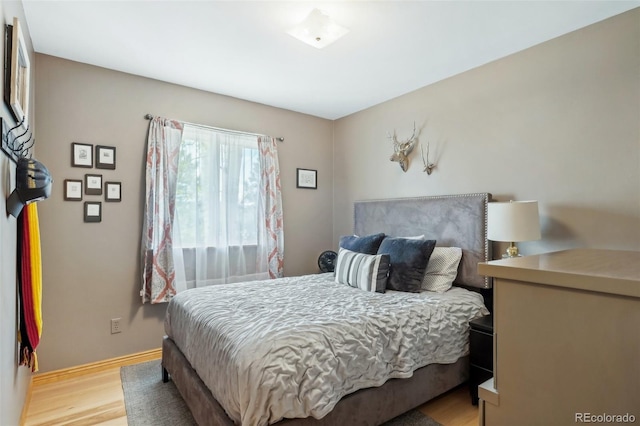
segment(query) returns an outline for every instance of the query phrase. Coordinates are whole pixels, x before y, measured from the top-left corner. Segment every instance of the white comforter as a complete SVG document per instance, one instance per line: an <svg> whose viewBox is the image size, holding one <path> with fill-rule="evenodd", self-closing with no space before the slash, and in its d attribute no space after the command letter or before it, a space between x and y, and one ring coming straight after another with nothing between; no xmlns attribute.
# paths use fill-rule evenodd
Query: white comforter
<svg viewBox="0 0 640 426"><path fill-rule="evenodd" d="M359 389L381 385L389 379L410 377L415 369L433 363L452 363L468 353L468 321L488 313L480 295L460 288L454 288L444 294L388 292L384 294L367 292L333 282L332 273L274 280L213 286L185 291L177 295L168 306L165 327L166 333L173 339L217 400L235 422L247 426L271 424L283 418L308 417L323 418L342 397Z"/></svg>

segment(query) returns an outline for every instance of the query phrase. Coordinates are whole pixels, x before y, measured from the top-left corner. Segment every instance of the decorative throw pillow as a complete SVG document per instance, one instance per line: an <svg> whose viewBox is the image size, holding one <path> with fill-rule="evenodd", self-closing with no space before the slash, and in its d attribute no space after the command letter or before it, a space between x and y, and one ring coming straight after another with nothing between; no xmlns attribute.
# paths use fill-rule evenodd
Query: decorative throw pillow
<svg viewBox="0 0 640 426"><path fill-rule="evenodd" d="M387 288L393 290L411 292L420 292L426 268L436 243L434 240L410 239L406 238L388 237L383 240L378 250L378 254L389 254L391 264Z"/></svg>
<svg viewBox="0 0 640 426"><path fill-rule="evenodd" d="M457 275L458 270L458 266L462 256L462 249L457 247L435 247L429 260L422 284L422 290L431 291L442 293L448 290L451 286Z"/></svg>
<svg viewBox="0 0 640 426"><path fill-rule="evenodd" d="M335 270L335 281L344 284L367 291L384 293L386 288L390 262L389 255L371 255L354 252L340 247L338 254Z"/></svg>
<svg viewBox="0 0 640 426"><path fill-rule="evenodd" d="M374 255L376 254L381 243L385 237L385 233L379 233L361 237L356 235L341 236L339 246L348 250L356 252Z"/></svg>

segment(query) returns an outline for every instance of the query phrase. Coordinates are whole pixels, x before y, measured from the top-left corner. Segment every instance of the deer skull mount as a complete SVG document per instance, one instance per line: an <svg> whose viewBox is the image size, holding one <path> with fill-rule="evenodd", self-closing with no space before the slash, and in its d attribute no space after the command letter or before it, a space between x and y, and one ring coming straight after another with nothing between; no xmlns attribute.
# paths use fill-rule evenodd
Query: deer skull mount
<svg viewBox="0 0 640 426"><path fill-rule="evenodd" d="M436 164L429 161L429 142L427 142L427 149L426 160L425 158L424 151L421 145L421 150L423 163L424 167L423 171L430 175L435 167L436 167Z"/></svg>
<svg viewBox="0 0 640 426"><path fill-rule="evenodd" d="M414 148L417 141L416 135L415 122L413 132L411 137L403 141L398 141L398 139L395 130L394 131L393 136L389 135L388 138L392 141L393 145L394 153L390 157L390 161L394 162L398 162L401 168L405 173L408 168L409 164L409 159L408 157Z"/></svg>

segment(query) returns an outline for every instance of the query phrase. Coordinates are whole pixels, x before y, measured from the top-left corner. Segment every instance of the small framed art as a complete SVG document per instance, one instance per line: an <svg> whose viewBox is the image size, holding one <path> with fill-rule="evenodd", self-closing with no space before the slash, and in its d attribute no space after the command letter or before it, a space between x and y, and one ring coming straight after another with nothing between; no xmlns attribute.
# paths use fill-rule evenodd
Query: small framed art
<svg viewBox="0 0 640 426"><path fill-rule="evenodd" d="M116 148L110 146L96 145L96 158L95 156L96 163L96 168L105 169L110 169L114 170L116 167Z"/></svg>
<svg viewBox="0 0 640 426"><path fill-rule="evenodd" d="M102 202L84 202L84 222L101 222L102 214Z"/></svg>
<svg viewBox="0 0 640 426"><path fill-rule="evenodd" d="M296 184L297 188L317 189L317 171L308 169L297 168L297 179Z"/></svg>
<svg viewBox="0 0 640 426"><path fill-rule="evenodd" d="M71 165L74 167L80 167L93 168L93 145L89 144L77 143L73 142L72 145L72 150Z"/></svg>
<svg viewBox="0 0 640 426"><path fill-rule="evenodd" d="M121 202L121 182L105 182L105 201L110 202Z"/></svg>
<svg viewBox="0 0 640 426"><path fill-rule="evenodd" d="M64 179L64 201L82 201L82 184L83 184L82 180Z"/></svg>
<svg viewBox="0 0 640 426"><path fill-rule="evenodd" d="M102 175L92 174L85 174L85 195L102 195Z"/></svg>

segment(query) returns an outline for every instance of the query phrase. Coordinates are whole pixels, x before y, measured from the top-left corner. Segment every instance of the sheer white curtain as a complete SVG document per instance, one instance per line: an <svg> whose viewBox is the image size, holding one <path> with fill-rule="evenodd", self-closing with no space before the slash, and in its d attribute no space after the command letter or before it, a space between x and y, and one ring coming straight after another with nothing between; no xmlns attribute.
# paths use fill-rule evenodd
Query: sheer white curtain
<svg viewBox="0 0 640 426"><path fill-rule="evenodd" d="M270 278L269 266L262 258L271 250L264 245L269 242L264 236L268 231L265 226L264 213L258 211L265 205L261 201L262 171L258 139L256 135L223 131L184 123L176 191L176 212L174 226L174 246L182 248L175 258L177 287L193 287Z"/></svg>

